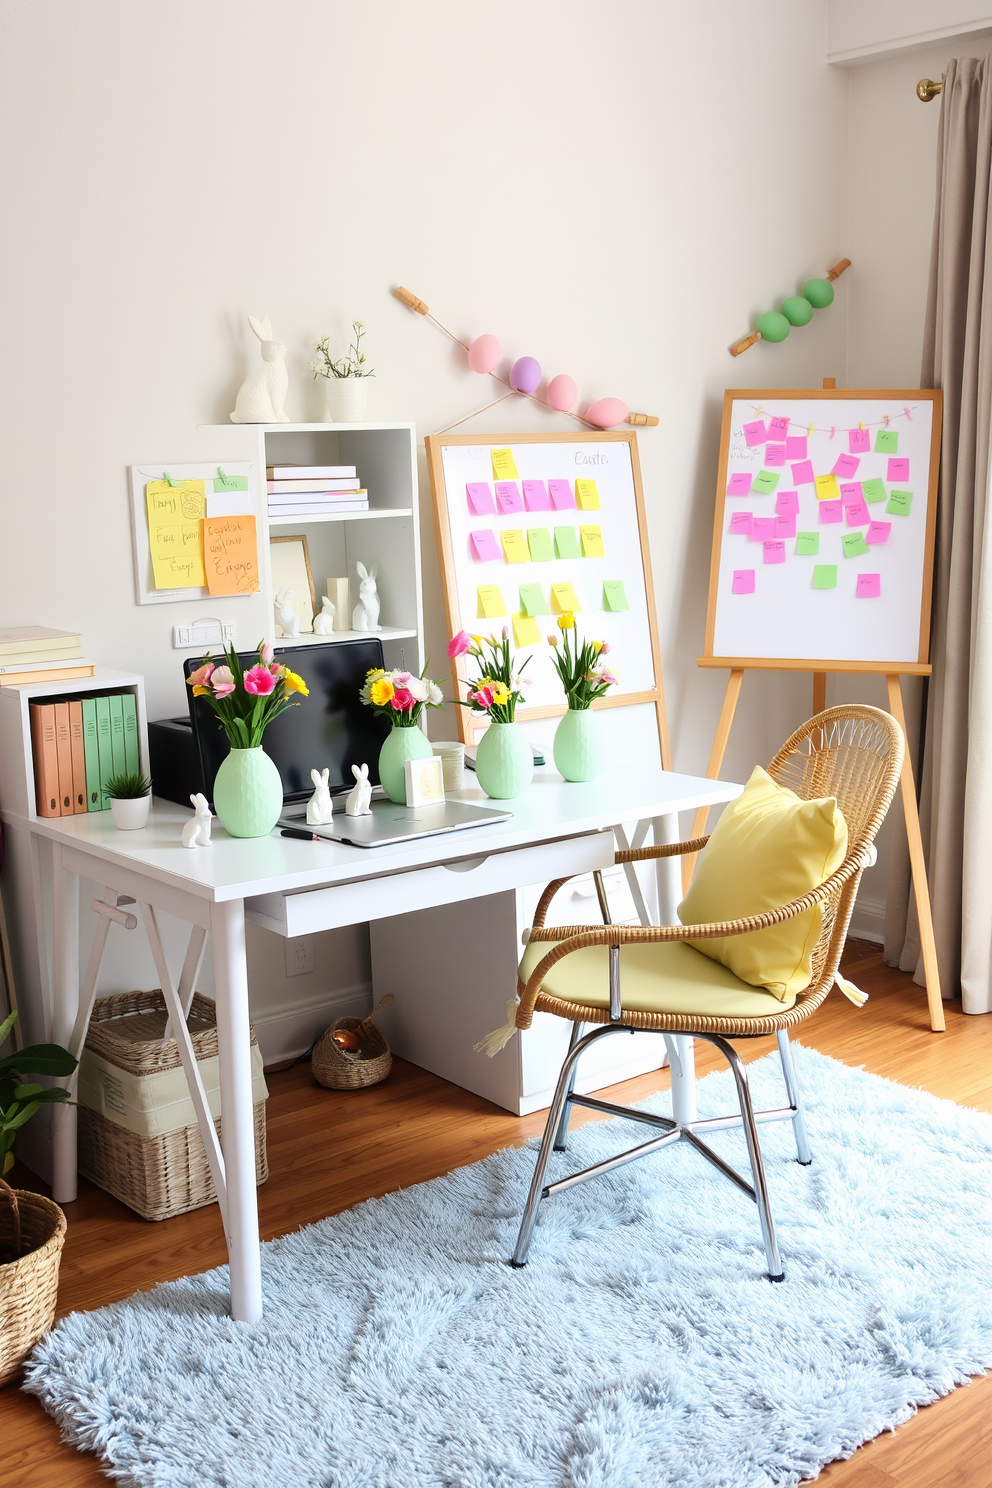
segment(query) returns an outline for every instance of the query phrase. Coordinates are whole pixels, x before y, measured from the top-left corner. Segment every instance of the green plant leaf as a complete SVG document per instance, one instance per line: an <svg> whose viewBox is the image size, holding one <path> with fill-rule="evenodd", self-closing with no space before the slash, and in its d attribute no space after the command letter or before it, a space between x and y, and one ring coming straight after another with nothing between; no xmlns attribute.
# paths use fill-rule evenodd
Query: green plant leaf
<svg viewBox="0 0 992 1488"><path fill-rule="evenodd" d="M2 1125L2 1131L12 1131L21 1127L40 1109L41 1101L32 1101L22 1108L15 1111L13 1117L8 1113Z"/></svg>
<svg viewBox="0 0 992 1488"><path fill-rule="evenodd" d="M14 1096L17 1100L25 1100L35 1096L41 1093L44 1087L37 1083L33 1084L20 1085L15 1087Z"/></svg>
<svg viewBox="0 0 992 1488"><path fill-rule="evenodd" d="M5 1176L13 1166L14 1162L13 1152L8 1150L4 1157L2 1171L2 1176Z"/></svg>
<svg viewBox="0 0 992 1488"><path fill-rule="evenodd" d="M16 1051L0 1061L0 1072L13 1071L24 1074L48 1075L58 1077L67 1076L74 1071L77 1062L67 1050L56 1044L39 1044Z"/></svg>
<svg viewBox="0 0 992 1488"><path fill-rule="evenodd" d="M0 1048L10 1034L18 1015L16 1011L12 1011L9 1016L0 1023Z"/></svg>

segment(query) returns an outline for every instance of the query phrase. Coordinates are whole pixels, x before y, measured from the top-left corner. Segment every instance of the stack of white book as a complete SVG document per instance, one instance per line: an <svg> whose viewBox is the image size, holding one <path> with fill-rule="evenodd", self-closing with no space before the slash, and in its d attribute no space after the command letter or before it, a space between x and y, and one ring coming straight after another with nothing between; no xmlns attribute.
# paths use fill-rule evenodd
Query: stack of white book
<svg viewBox="0 0 992 1488"><path fill-rule="evenodd" d="M93 676L94 664L82 654L80 634L37 626L0 629L0 687Z"/></svg>
<svg viewBox="0 0 992 1488"><path fill-rule="evenodd" d="M355 466L339 466L273 465L267 467L267 497L269 517L291 517L369 511L368 491L362 487Z"/></svg>

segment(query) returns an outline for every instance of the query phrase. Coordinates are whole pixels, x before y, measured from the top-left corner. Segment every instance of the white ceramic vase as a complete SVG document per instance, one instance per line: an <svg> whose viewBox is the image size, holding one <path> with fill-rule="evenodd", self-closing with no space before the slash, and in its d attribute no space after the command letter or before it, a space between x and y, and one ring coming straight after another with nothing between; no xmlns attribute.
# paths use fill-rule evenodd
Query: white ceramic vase
<svg viewBox="0 0 992 1488"><path fill-rule="evenodd" d="M334 423L350 423L361 422L365 419L368 395L368 379L359 377L339 378L332 377L327 379L326 390L327 402L330 421Z"/></svg>
<svg viewBox="0 0 992 1488"><path fill-rule="evenodd" d="M131 798L112 798L110 803L114 821L118 830L126 831L141 829L147 824L151 799L150 794L141 797Z"/></svg>

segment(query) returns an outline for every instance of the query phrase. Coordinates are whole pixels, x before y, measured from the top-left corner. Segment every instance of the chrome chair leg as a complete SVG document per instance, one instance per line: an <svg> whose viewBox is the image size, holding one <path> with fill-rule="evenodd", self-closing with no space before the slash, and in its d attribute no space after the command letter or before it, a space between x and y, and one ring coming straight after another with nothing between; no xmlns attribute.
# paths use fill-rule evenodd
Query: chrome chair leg
<svg viewBox="0 0 992 1488"><path fill-rule="evenodd" d="M803 1165L809 1165L812 1161L799 1089L795 1071L788 1031L784 1029L778 1031L776 1036L781 1060L788 1101L794 1112L792 1119L797 1150L797 1161Z"/></svg>
<svg viewBox="0 0 992 1488"><path fill-rule="evenodd" d="M578 1061L572 1064L571 1072L553 1147L554 1151L566 1151L567 1135L571 1112L570 1098L573 1092L577 1073ZM580 1022L573 1022L569 1041L568 1052L570 1054L582 1036L584 1024Z"/></svg>
<svg viewBox="0 0 992 1488"><path fill-rule="evenodd" d="M704 1038L719 1048L728 1062L734 1075L747 1143L752 1176L768 1269L768 1279L775 1282L784 1281L784 1271L779 1253L770 1204L765 1172L761 1153L746 1069L735 1049L725 1038L715 1034L703 1034Z"/></svg>

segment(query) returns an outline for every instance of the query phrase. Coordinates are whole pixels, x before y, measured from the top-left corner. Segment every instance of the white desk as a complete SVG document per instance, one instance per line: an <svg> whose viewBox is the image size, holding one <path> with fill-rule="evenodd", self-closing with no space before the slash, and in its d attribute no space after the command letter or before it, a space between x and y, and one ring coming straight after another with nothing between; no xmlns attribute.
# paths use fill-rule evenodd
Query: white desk
<svg viewBox="0 0 992 1488"><path fill-rule="evenodd" d="M239 1320L256 1321L262 1310L253 1132L245 917L289 936L426 909L613 865L614 825L652 821L657 841L677 841L678 813L736 798L741 786L648 769L587 784L568 784L546 767L525 796L507 804L513 819L488 827L371 850L283 838L277 833L261 839L232 839L216 824L209 849L187 850L180 843L181 827L191 813L169 803L155 802L147 828L130 834L116 831L110 811L55 820L16 818L16 824L51 841L54 879L53 966L53 1037L66 1044L80 1016L79 881L82 877L138 901L166 996L188 1007L207 932L211 932L223 1116L223 1153L218 1146L190 1049L181 1047L207 1153L212 1162L230 1258L232 1312ZM54 1197L65 1203L76 1196L74 1108L53 1107ZM192 926L183 976L174 981L158 936L156 911L171 913ZM660 912L671 921L680 895L678 860L663 860L658 864ZM459 793L467 801L486 800L477 786ZM684 1064L685 1086L691 1082L691 1056Z"/></svg>

